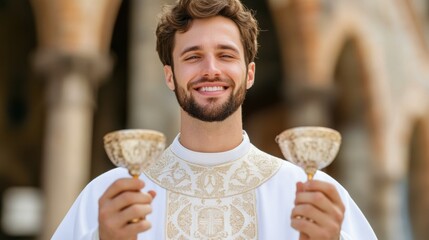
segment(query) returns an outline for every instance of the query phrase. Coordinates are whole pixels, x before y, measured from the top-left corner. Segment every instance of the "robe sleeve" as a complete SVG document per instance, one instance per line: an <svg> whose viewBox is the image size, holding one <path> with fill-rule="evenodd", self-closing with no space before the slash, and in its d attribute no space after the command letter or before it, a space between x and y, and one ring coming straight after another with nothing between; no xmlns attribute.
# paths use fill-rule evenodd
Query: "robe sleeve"
<svg viewBox="0 0 429 240"><path fill-rule="evenodd" d="M116 171L111 171L95 179L86 186L75 201L53 235L52 240L99 240L98 229L98 200L107 188L112 184L115 179L126 176L127 173L120 170L118 175Z"/></svg>
<svg viewBox="0 0 429 240"><path fill-rule="evenodd" d="M341 231L341 235L340 240L358 240L362 239L369 240L378 240L372 228L363 214L359 208L350 196L346 190L342 186L340 190L345 207L346 208L343 222Z"/></svg>
<svg viewBox="0 0 429 240"><path fill-rule="evenodd" d="M91 184L89 184L81 193L72 206L58 227L53 236L51 240L93 240L98 239L98 206L93 203L98 203L99 195L98 191L94 192Z"/></svg>

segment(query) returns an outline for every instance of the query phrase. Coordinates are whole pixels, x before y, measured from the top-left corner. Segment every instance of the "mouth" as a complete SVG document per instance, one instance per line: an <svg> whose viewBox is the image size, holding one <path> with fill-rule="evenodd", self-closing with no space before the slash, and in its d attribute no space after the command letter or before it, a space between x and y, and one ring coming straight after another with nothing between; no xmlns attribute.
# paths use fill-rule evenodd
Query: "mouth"
<svg viewBox="0 0 429 240"><path fill-rule="evenodd" d="M192 88L195 91L201 95L206 96L214 97L215 96L219 96L225 93L229 89L232 87L229 84L225 82L221 82L217 81L218 82L203 82L195 84Z"/></svg>
<svg viewBox="0 0 429 240"><path fill-rule="evenodd" d="M206 93L213 92L217 92L226 90L228 88L225 86L204 86L202 87L196 88L197 91L202 92L208 92Z"/></svg>

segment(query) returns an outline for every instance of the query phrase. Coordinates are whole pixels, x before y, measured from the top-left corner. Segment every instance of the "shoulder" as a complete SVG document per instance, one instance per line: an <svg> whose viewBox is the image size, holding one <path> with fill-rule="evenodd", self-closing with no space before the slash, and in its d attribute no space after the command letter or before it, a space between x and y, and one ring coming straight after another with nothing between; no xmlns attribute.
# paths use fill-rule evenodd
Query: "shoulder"
<svg viewBox="0 0 429 240"><path fill-rule="evenodd" d="M121 167L117 167L115 168L110 170L100 175L95 178L85 187L84 191L88 191L89 190L94 192L101 193L100 195L112 184L117 180L123 178L131 178L131 176L128 171L127 169ZM146 187L151 188L157 188L158 186L149 178L143 173L139 176L140 180L144 181Z"/></svg>
<svg viewBox="0 0 429 240"><path fill-rule="evenodd" d="M286 160L272 155L261 150L254 146L252 146L252 148L253 156L259 158L263 161L270 165L274 165L278 166L278 169L276 174L274 175L277 177L281 177L286 179L293 178L298 180L299 179L305 180L305 175L303 171L298 167Z"/></svg>
<svg viewBox="0 0 429 240"><path fill-rule="evenodd" d="M101 196L108 187L115 181L121 178L124 178L129 177L127 170L123 168L118 167L113 169L112 169L96 177L89 182L82 191L80 195L84 198L87 196L96 197Z"/></svg>
<svg viewBox="0 0 429 240"><path fill-rule="evenodd" d="M299 182L305 182L307 179L305 172L299 167L284 159L282 159L262 151L257 148L258 147L252 146L257 156L264 159L271 164L278 164L279 166L278 170L274 176L272 177L271 182L276 182L282 185L294 183ZM323 181L328 182L336 186L338 190L346 195L348 195L346 190L333 178L324 172L319 170L315 175L315 179Z"/></svg>

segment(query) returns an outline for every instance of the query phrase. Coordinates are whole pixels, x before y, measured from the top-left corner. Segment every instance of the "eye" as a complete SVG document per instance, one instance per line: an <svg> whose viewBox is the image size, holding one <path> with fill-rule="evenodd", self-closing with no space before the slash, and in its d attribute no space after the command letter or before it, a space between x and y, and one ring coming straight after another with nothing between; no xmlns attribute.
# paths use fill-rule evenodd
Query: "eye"
<svg viewBox="0 0 429 240"><path fill-rule="evenodd" d="M200 58L200 56L196 55L191 55L184 58L185 61L190 61L195 60Z"/></svg>
<svg viewBox="0 0 429 240"><path fill-rule="evenodd" d="M237 59L238 58L236 54L232 52L228 51L224 51L226 52L220 52L218 56L220 59L229 60Z"/></svg>
<svg viewBox="0 0 429 240"><path fill-rule="evenodd" d="M220 56L222 57L220 58L233 58L233 56L232 55L224 54Z"/></svg>

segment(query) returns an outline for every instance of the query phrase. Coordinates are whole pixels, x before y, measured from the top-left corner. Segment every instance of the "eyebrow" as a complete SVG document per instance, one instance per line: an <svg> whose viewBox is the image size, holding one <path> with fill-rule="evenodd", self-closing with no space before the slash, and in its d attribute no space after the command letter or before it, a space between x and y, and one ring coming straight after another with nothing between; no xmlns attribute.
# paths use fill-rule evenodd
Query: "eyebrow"
<svg viewBox="0 0 429 240"><path fill-rule="evenodd" d="M230 50L236 53L237 54L239 54L239 51L235 46L227 44L220 44L216 47L219 49L226 50Z"/></svg>
<svg viewBox="0 0 429 240"><path fill-rule="evenodd" d="M182 56L188 52L194 51L202 49L202 47L200 46L192 46L185 48L181 53L179 56Z"/></svg>
<svg viewBox="0 0 429 240"><path fill-rule="evenodd" d="M219 49L226 50L230 50L238 54L239 54L239 50L235 47L231 45L227 44L218 44L216 48ZM201 50L203 48L199 45L195 45L197 46L191 46L184 49L179 56L182 56L187 53L193 51Z"/></svg>

